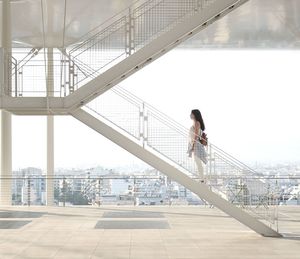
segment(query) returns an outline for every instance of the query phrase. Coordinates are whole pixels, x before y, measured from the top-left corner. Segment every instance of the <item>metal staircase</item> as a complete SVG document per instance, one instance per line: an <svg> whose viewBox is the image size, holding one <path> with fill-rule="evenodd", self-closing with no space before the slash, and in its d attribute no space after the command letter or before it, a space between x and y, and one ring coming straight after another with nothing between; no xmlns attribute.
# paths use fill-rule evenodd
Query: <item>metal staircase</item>
<svg viewBox="0 0 300 259"><path fill-rule="evenodd" d="M82 108L71 112L73 116L112 141L187 188L209 203L215 206L255 231L266 236L280 236L276 230L276 211L277 199L275 189L268 183L261 179L259 174L209 142L208 150L207 181L206 185L198 182L196 168L192 159L186 155L188 139L188 130L150 105L119 86L113 88Z"/></svg>
<svg viewBox="0 0 300 259"><path fill-rule="evenodd" d="M16 114L52 115L63 114L70 114L109 139L154 167L210 203L255 231L265 236L281 236L276 230L276 196L271 185L262 180L258 174L245 165L212 144L208 147L209 161L207 168L208 185L199 183L195 177L196 171L194 163L187 155L188 130L153 107L120 87L113 87L121 81L161 56L215 21L237 8L249 0L139 0L129 7L83 37L80 43L66 49L52 50L46 53L45 49L42 57L40 48L27 49L25 55L22 50L4 57L4 61L12 55L11 68L12 76L8 85L9 92L1 96L0 107Z"/></svg>
<svg viewBox="0 0 300 259"><path fill-rule="evenodd" d="M154 60L161 56L195 34L207 26L240 6L248 0L153 0L143 1L141 0L136 2L126 10L118 14L83 37L82 42L74 47L67 50L68 56L83 70L89 72L77 74L76 91L70 95L66 97L65 104L69 107L79 107L87 103Z"/></svg>

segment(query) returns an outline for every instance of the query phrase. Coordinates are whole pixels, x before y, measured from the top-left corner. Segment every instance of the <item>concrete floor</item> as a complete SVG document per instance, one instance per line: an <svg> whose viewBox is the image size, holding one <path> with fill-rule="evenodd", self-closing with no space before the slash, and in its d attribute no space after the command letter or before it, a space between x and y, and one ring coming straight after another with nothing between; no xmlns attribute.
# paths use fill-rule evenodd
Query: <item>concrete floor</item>
<svg viewBox="0 0 300 259"><path fill-rule="evenodd" d="M158 259L185 258L225 259L229 258L284 259L300 259L300 237L296 233L300 233L300 207L280 207L280 214L282 220L279 226L285 232L289 234L287 238L265 238L258 235L216 209L211 209L203 207L186 207L182 206L174 207L107 207L98 208L84 207L69 208L55 207L51 208L43 207L20 207L0 208L0 255L0 259L11 258L68 258L72 259L81 258L130 258L143 259L154 258ZM11 229L2 229L6 227Z"/></svg>

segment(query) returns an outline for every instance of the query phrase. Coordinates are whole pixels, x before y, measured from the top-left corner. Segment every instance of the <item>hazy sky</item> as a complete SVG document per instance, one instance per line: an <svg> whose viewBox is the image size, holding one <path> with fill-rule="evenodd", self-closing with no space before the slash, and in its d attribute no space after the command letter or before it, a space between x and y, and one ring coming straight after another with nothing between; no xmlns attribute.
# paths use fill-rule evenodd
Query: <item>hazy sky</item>
<svg viewBox="0 0 300 259"><path fill-rule="evenodd" d="M300 161L300 122L299 118L300 106L299 67L300 51L274 51L192 50L174 50L124 81L121 85L175 119L179 122L188 127L191 122L189 118L190 110L198 107L202 113L207 127L207 131L210 141L242 161L247 162L287 162ZM83 124L70 117L56 117L55 122L55 159L56 167L68 167L104 165L104 166L135 165L141 162ZM46 117L18 117L14 116L13 121L13 169L28 166L33 166L45 168L46 160Z"/></svg>

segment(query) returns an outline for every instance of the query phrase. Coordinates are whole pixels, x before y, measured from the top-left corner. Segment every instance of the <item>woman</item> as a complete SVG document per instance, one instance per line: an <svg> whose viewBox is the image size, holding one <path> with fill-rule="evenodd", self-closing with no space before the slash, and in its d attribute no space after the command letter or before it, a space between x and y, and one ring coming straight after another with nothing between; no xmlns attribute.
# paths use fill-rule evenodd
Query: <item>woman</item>
<svg viewBox="0 0 300 259"><path fill-rule="evenodd" d="M206 164L207 162L207 154L203 145L199 141L201 137L202 133L205 129L205 125L200 111L196 109L191 111L191 113L190 117L193 121L193 124L190 129L189 134L189 147L188 152L190 157L193 157L194 160L198 170L199 178L200 182L203 183L205 182L203 163Z"/></svg>

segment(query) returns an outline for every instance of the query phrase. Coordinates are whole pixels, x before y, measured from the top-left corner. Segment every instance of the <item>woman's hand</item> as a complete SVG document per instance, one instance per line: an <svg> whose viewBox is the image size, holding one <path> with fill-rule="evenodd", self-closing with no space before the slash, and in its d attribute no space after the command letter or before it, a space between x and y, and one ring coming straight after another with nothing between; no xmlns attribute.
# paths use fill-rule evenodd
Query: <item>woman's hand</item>
<svg viewBox="0 0 300 259"><path fill-rule="evenodd" d="M194 152L195 148L195 143L192 144L191 152Z"/></svg>

